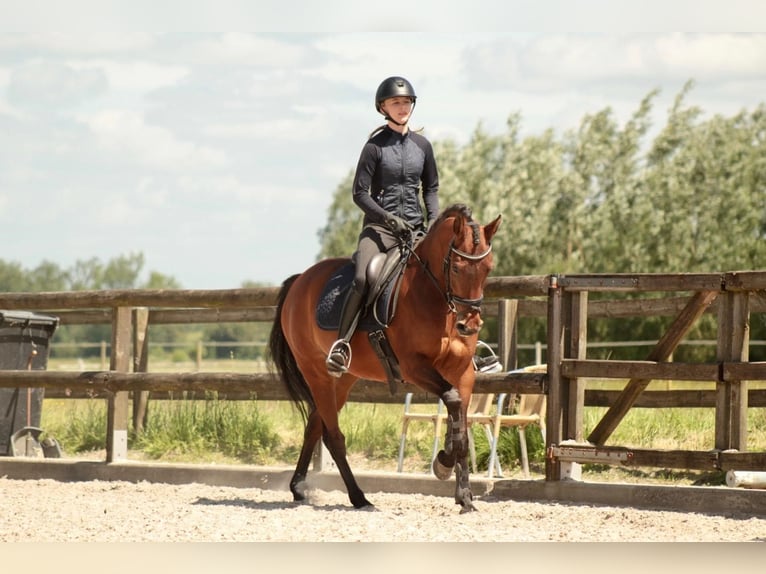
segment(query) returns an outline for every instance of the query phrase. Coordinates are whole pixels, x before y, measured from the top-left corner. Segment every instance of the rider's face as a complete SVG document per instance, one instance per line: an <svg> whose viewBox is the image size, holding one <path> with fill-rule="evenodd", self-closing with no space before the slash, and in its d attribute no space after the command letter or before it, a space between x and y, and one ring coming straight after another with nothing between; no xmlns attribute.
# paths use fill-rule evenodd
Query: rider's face
<svg viewBox="0 0 766 574"><path fill-rule="evenodd" d="M380 107L387 115L401 124L406 123L409 119L413 105L411 98L407 97L393 97L385 100L381 103Z"/></svg>

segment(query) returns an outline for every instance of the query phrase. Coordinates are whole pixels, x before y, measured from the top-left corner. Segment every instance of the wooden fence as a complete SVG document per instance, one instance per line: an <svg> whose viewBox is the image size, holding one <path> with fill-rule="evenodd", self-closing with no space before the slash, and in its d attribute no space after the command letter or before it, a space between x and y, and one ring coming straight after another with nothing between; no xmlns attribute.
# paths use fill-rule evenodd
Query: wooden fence
<svg viewBox="0 0 766 574"><path fill-rule="evenodd" d="M766 381L766 363L748 362L749 313L765 311L766 272L682 274L559 275L490 278L485 290L485 314L498 316L498 355L509 370L517 366L519 317L543 317L547 325L547 373L502 373L477 375L475 393L547 394L546 480L575 476L582 462L708 470L765 470L766 452L746 452L746 409L766 406L766 390L748 388L747 381ZM112 335L109 371L89 372L33 371L0 371L0 387L45 387L48 395L103 396L107 402L106 462L126 459L130 400L133 399L133 425L140 426L148 396L217 391L220 398L253 398L261 400L286 400L282 386L268 373L150 373L148 358L148 325L273 320L277 288L223 290L127 290L0 294L0 308L46 312L60 317L60 324L111 324ZM708 451L664 451L606 446L606 441L627 412L634 407L662 408L713 407L716 413L715 449ZM587 319L634 317L672 316L675 320L644 361L587 360ZM667 362L676 347L702 313L718 313L717 361L710 364ZM351 393L351 402L401 402L406 389L392 397L386 384L361 380ZM715 391L645 391L652 379L715 382ZM605 416L585 438L583 418L584 406L609 406ZM585 389L586 378L629 380L622 392ZM588 300L591 292L671 293L662 297ZM435 402L435 398L416 391L415 402Z"/></svg>

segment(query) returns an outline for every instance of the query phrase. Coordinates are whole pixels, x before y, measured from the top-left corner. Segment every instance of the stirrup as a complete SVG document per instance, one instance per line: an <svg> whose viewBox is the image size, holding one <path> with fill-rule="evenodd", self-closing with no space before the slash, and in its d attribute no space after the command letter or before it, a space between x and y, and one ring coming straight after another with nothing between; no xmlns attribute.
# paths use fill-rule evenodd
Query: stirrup
<svg viewBox="0 0 766 574"><path fill-rule="evenodd" d="M350 345L345 339L339 339L332 344L326 360L326 366L329 373L335 377L339 377L346 373L350 364L352 353Z"/></svg>
<svg viewBox="0 0 766 574"><path fill-rule="evenodd" d="M478 339L477 343L477 347L481 346L489 351L489 356L482 356L477 352L473 358L473 363L475 371L483 373L495 373L503 370L503 366L500 362L499 358L488 344Z"/></svg>

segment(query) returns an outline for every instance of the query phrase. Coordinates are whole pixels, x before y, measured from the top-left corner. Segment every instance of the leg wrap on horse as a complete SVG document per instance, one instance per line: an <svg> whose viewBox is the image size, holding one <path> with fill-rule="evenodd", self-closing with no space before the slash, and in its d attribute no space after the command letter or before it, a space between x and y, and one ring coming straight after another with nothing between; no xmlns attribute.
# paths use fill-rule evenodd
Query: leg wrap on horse
<svg viewBox="0 0 766 574"><path fill-rule="evenodd" d="M456 461L461 461L466 457L468 449L468 441L464 422L461 418L461 406L462 402L458 392L453 388L441 394L441 398L448 410L447 426L444 449L439 452L432 463L432 468L436 476L443 480L451 476Z"/></svg>
<svg viewBox="0 0 766 574"><path fill-rule="evenodd" d="M459 406L461 402L460 396L457 390L451 387L449 390L442 393L441 398L444 403L448 409L452 406Z"/></svg>

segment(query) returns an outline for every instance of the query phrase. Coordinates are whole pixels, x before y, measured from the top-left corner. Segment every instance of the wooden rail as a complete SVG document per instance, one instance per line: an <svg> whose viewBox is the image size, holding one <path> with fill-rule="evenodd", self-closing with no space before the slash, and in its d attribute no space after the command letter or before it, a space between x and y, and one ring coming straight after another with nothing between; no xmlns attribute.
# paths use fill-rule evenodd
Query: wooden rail
<svg viewBox="0 0 766 574"><path fill-rule="evenodd" d="M185 395L203 399L210 392L218 393L219 398L239 400L248 399L284 401L290 399L281 382L270 373L254 373L250 374L222 372L166 373L102 371L79 372L6 370L0 372L0 388L31 387L46 388L46 398L61 397L107 397L115 393L149 391L155 396L180 398ZM508 392L520 394L545 394L546 373L497 373L493 374L478 374L475 389L478 394ZM400 384L396 394L392 395L387 384L376 381L360 380L354 387L351 394L351 402L376 403L403 403L404 393L413 392L413 403L436 403L436 398L410 385Z"/></svg>
<svg viewBox="0 0 766 574"><path fill-rule="evenodd" d="M477 376L476 393L528 393L548 395L546 480L555 480L572 475L578 464L595 460L616 464L652 465L696 469L722 468L723 459L743 470L763 468L764 452L746 452L746 409L766 406L766 390L748 389L747 381L766 380L766 364L748 362L749 314L766 311L766 271L699 274L588 274L490 278L485 289L485 315L498 317L498 354L508 369L516 366L518 317L544 317L547 322L547 373L507 373ZM61 324L112 324L110 370L89 372L0 371L0 387L45 387L49 396L104 396L108 404L107 462L127 458L128 400L134 400L134 425L139 426L141 409L149 396L203 396L211 391L226 399L285 400L285 392L271 375L224 373L147 373L148 325L220 322L272 321L278 287L222 290L127 290L0 294L0 308L41 311L57 315ZM726 457L705 452L640 450L605 445L630 408L668 408L680 406L700 406L716 409L715 453L727 453ZM587 324L590 319L633 317L671 316L675 320L643 361L588 360ZM713 313L718 319L717 357L715 363L674 363L667 360L700 315ZM391 396L386 384L361 380L351 393L352 402L401 402L400 396ZM646 391L649 380L714 381L715 391ZM588 437L584 437L583 416L585 405L607 406L607 412ZM586 378L629 380L622 392L586 389ZM609 300L603 294L627 292L638 294L660 292L669 296ZM415 402L434 402L434 398L415 392ZM589 301L590 292L600 293L600 299Z"/></svg>

